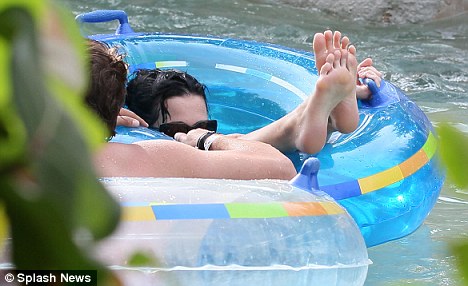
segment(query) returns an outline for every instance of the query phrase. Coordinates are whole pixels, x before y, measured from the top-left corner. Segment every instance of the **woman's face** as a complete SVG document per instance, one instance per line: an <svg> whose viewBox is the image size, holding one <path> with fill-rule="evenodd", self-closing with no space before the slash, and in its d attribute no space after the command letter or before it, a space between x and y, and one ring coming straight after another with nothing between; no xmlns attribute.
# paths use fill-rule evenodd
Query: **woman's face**
<svg viewBox="0 0 468 286"><path fill-rule="evenodd" d="M166 106L170 116L168 116L166 123L181 121L189 125L192 125L201 120L208 120L208 115L205 103L203 97L198 95L190 94L189 95L177 96L172 97L166 100ZM157 128L163 122L157 122L152 126Z"/></svg>

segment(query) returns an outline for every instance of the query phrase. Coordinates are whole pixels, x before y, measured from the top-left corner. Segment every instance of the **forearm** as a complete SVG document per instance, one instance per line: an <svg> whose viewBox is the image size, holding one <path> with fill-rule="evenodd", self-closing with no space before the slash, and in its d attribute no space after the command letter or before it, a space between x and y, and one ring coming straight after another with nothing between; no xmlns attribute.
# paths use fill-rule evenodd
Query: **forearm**
<svg viewBox="0 0 468 286"><path fill-rule="evenodd" d="M216 136L208 151L192 149L195 153L192 157L206 159L203 165L209 164L210 176L227 178L248 179L261 179L265 178L278 179L290 179L296 174L295 169L291 161L282 153L270 145L261 142L244 140L218 134L211 136ZM206 130L197 129L191 131L187 134L179 134L175 136L176 140L191 146L196 147L199 138L205 134Z"/></svg>
<svg viewBox="0 0 468 286"><path fill-rule="evenodd" d="M270 145L265 143L232 138L224 136L219 136L212 144L208 155L214 156L213 157L226 155L227 151L231 157L228 164L231 172L239 174L239 177L251 179L261 179L265 178L274 179L283 179L288 180L295 176L296 172L293 164L284 154Z"/></svg>

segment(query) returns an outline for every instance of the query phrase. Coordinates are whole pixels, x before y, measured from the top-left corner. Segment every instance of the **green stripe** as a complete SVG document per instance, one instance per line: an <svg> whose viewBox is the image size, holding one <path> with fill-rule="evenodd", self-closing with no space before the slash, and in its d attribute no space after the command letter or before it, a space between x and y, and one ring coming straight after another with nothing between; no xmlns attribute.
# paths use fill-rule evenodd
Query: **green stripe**
<svg viewBox="0 0 468 286"><path fill-rule="evenodd" d="M260 204L256 203L229 203L225 205L231 218L264 218L287 217L288 214L281 203L264 203Z"/></svg>
<svg viewBox="0 0 468 286"><path fill-rule="evenodd" d="M426 154L429 160L433 157L436 152L437 146L437 140L431 131L428 135L427 141L426 142L422 148Z"/></svg>

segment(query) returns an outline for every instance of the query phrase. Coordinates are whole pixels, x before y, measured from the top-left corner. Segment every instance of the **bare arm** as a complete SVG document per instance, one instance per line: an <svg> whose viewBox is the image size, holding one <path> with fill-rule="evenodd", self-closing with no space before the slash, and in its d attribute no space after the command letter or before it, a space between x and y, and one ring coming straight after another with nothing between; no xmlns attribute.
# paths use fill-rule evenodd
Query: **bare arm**
<svg viewBox="0 0 468 286"><path fill-rule="evenodd" d="M260 179L264 178L277 179L291 179L296 173L295 169L291 161L279 151L270 145L261 142L238 139L230 136L219 135L215 140L211 146L210 151L203 151L196 148L197 140L207 131L202 129L191 130L188 134L180 133L176 134L175 139L189 146L188 152L194 154L190 158L196 158L190 163L197 174L196 177L206 177L206 170L209 170L209 177L240 179ZM199 167L202 163L202 168Z"/></svg>
<svg viewBox="0 0 468 286"><path fill-rule="evenodd" d="M143 141L132 144L107 143L104 149L95 157L95 165L101 176L129 176L152 177L186 177L209 178L244 179L291 179L296 173L292 162L280 152L271 146L260 142L242 140L221 136L213 142L210 151L199 150L189 145L173 141L161 140ZM190 132L184 140L195 141L205 131L198 129Z"/></svg>

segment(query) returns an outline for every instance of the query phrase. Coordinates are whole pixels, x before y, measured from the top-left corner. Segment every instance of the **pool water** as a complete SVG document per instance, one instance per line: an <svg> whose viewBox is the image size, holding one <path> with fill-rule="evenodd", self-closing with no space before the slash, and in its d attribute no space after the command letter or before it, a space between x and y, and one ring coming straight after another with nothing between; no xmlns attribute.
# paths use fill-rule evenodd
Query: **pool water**
<svg viewBox="0 0 468 286"><path fill-rule="evenodd" d="M129 14L131 24L135 31L157 31L164 32L206 34L267 42L304 50L310 50L313 34L328 28L341 31L348 36L357 47L359 60L371 55L377 68L384 72L386 79L399 87L424 110L434 125L447 121L452 123L462 131L468 134L468 27L465 14L420 25L383 26L377 23L364 23L347 21L313 11L277 3L273 0L212 0L162 0L157 2L142 0L129 1L79 0L75 1L65 0L65 4L76 14L97 9L122 9ZM468 237L468 190L462 190L447 181L435 207L423 225L412 235L368 249L372 262L365 285L459 285L460 281L453 256L448 249L450 243ZM112 24L87 25L84 31L107 33L112 33L116 25ZM211 107L213 118L222 107L218 102Z"/></svg>

